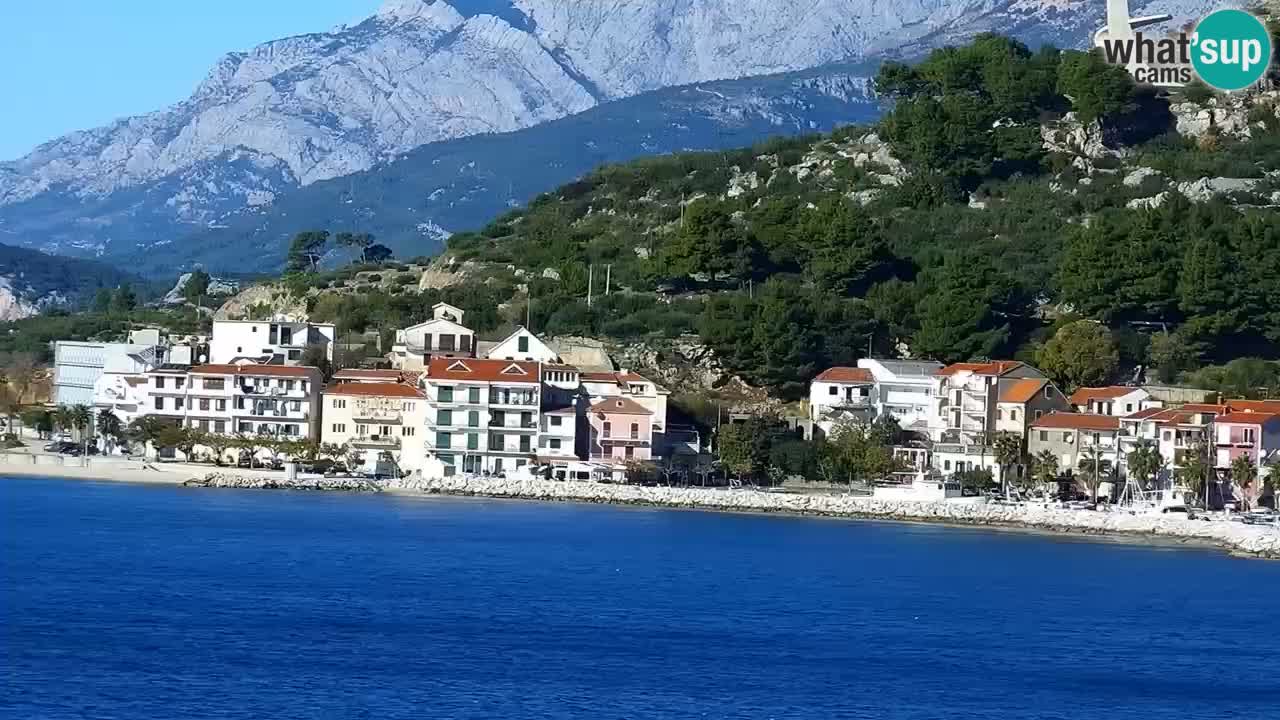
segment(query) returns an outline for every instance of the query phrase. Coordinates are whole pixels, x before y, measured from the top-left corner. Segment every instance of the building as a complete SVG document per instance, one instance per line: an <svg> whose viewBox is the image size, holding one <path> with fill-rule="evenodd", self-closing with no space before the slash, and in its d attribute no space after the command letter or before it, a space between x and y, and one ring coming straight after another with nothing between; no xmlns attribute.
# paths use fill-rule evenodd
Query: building
<svg viewBox="0 0 1280 720"><path fill-rule="evenodd" d="M834 425L842 421L868 421L876 415L876 382L871 370L859 367L833 367L824 371L813 380L810 386L809 409L809 419L820 426L823 432L830 433Z"/></svg>
<svg viewBox="0 0 1280 720"><path fill-rule="evenodd" d="M660 457L672 452L688 453L692 446L694 454L700 441L694 428L683 426L671 426L668 422L668 403L670 391L644 376L625 369L620 371L606 372L583 372L580 376L583 391L590 406L608 399L627 398L650 412L654 457Z"/></svg>
<svg viewBox="0 0 1280 720"><path fill-rule="evenodd" d="M401 471L412 472L424 469L426 456L424 437L427 429L428 406L426 393L419 387L417 374L380 371L342 371L323 392L323 424L320 437L323 443L349 447L366 454L389 455Z"/></svg>
<svg viewBox="0 0 1280 720"><path fill-rule="evenodd" d="M556 351L529 330L522 326L504 339L496 343L485 351L484 357L488 359L557 364L561 362L561 358Z"/></svg>
<svg viewBox="0 0 1280 720"><path fill-rule="evenodd" d="M860 359L857 366L870 372L875 382L873 397L877 416L885 416L894 418L903 429L931 435L941 431L940 422L934 411L939 384L938 373L944 368L941 363L928 361L892 360Z"/></svg>
<svg viewBox="0 0 1280 720"><path fill-rule="evenodd" d="M1009 432L1025 438L1030 424L1048 414L1067 409L1067 400L1055 385L1043 378L1023 378L1006 383L1001 390L998 399L996 413L996 433Z"/></svg>
<svg viewBox="0 0 1280 720"><path fill-rule="evenodd" d="M432 307L432 320L398 331L391 355L392 367L401 370L422 371L433 357L474 357L476 353L476 343L473 331L463 325L464 311L446 303L438 303Z"/></svg>
<svg viewBox="0 0 1280 720"><path fill-rule="evenodd" d="M1070 396L1069 403L1075 412L1107 415L1115 417L1123 417L1151 407L1161 407L1163 403L1153 398L1147 390L1139 387L1117 386L1091 388L1080 388Z"/></svg>
<svg viewBox="0 0 1280 720"><path fill-rule="evenodd" d="M55 343L53 402L59 405L84 405L92 407L96 405L95 388L103 375L137 376L165 362L167 347L156 330L143 330L131 332L126 343L59 341ZM115 381L108 381L108 385L115 387Z"/></svg>
<svg viewBox="0 0 1280 720"><path fill-rule="evenodd" d="M1161 481L1167 481L1175 476L1178 470L1184 466L1187 455L1194 452L1206 453L1206 461L1212 461L1210 446L1212 424L1217 416L1227 414L1227 407L1220 405L1188 404L1178 408L1149 408L1121 418L1120 453L1121 462L1126 464L1128 455L1141 443L1148 442L1157 448L1165 464L1161 477Z"/></svg>
<svg viewBox="0 0 1280 720"><path fill-rule="evenodd" d="M321 347L328 362L333 362L336 330L335 325L281 320L214 320L208 362L215 365L248 363L299 366L308 347Z"/></svg>
<svg viewBox="0 0 1280 720"><path fill-rule="evenodd" d="M463 473L504 473L536 463L542 395L540 366L534 363L484 359L454 358L432 358L419 381L427 396L427 408L425 448L429 460L434 460L444 475Z"/></svg>
<svg viewBox="0 0 1280 720"><path fill-rule="evenodd" d="M1280 413L1271 413L1251 411L1233 411L1217 416L1214 421L1214 441L1215 467L1221 471L1229 471L1233 462L1242 456L1258 469L1258 478L1265 478L1268 472L1266 462L1280 456Z"/></svg>
<svg viewBox="0 0 1280 720"><path fill-rule="evenodd" d="M1072 475L1078 473L1081 460L1087 457L1088 448L1095 448L1101 458L1110 463L1113 468L1119 468L1123 462L1120 439L1121 429L1121 419L1112 415L1092 413L1079 413L1055 411L1032 421L1027 436L1027 452L1033 458L1047 450L1057 458L1059 475Z"/></svg>
<svg viewBox="0 0 1280 720"><path fill-rule="evenodd" d="M147 414L177 425L219 434L263 435L278 438L305 440L319 439L320 403L323 377L318 369L310 367L248 364L244 365L209 364L191 367L172 365L161 366L149 373L149 401Z"/></svg>
<svg viewBox="0 0 1280 720"><path fill-rule="evenodd" d="M653 412L628 397L610 397L593 404L588 411L588 421L590 434L588 446L591 460L624 467L626 463L650 461L653 457Z"/></svg>

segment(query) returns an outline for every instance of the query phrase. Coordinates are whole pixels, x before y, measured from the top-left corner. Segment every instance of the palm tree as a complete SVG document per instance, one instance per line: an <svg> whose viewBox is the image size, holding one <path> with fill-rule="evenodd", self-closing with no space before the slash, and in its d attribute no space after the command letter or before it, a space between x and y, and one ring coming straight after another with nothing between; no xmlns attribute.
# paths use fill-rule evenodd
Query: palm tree
<svg viewBox="0 0 1280 720"><path fill-rule="evenodd" d="M87 441L87 432L93 418L92 412L88 406L82 404L78 404L70 408L69 413L69 418L73 426L79 434L81 439Z"/></svg>
<svg viewBox="0 0 1280 720"><path fill-rule="evenodd" d="M1189 489L1189 494L1193 501L1201 498L1205 499L1205 507L1208 508L1208 493L1209 479L1213 470L1207 459L1207 449L1203 441L1198 441L1183 455L1181 465L1176 472L1179 481Z"/></svg>
<svg viewBox="0 0 1280 720"><path fill-rule="evenodd" d="M1258 480L1258 469L1249 455L1241 455L1234 459L1231 464L1230 471L1233 484L1241 489L1245 510L1251 510L1256 500L1255 490L1260 484Z"/></svg>
<svg viewBox="0 0 1280 720"><path fill-rule="evenodd" d="M996 437L993 444L995 458L1000 468L1000 478L1003 495L1007 498L1009 493L1009 487L1008 476L1013 466L1020 464L1023 457L1022 439L1013 432L999 432Z"/></svg>
<svg viewBox="0 0 1280 720"><path fill-rule="evenodd" d="M1139 481L1144 490L1150 490L1166 464L1157 447L1149 440L1142 440L1126 457L1128 471L1130 475Z"/></svg>
<svg viewBox="0 0 1280 720"><path fill-rule="evenodd" d="M1033 459L1034 476L1037 482L1045 489L1049 489L1056 483L1059 467L1059 459L1052 451L1046 449L1035 455Z"/></svg>
<svg viewBox="0 0 1280 720"><path fill-rule="evenodd" d="M123 424L111 409L104 409L99 412L97 418L98 429L104 440L104 450L109 451L113 449L122 436L123 430Z"/></svg>
<svg viewBox="0 0 1280 720"><path fill-rule="evenodd" d="M1103 452L1095 445L1089 445L1084 449L1078 462L1078 467L1081 471L1081 478L1089 492L1091 501L1097 502L1098 490L1103 480L1110 474L1111 462L1103 457Z"/></svg>
<svg viewBox="0 0 1280 720"><path fill-rule="evenodd" d="M74 426L71 408L65 405L60 405L55 408L52 414L53 423L56 429L60 432L69 432Z"/></svg>

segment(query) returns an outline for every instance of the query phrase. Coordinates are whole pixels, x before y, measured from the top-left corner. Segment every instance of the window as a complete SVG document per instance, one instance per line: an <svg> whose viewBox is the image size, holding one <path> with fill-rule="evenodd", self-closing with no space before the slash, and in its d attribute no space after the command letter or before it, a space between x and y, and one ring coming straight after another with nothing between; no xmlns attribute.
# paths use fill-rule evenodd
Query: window
<svg viewBox="0 0 1280 720"><path fill-rule="evenodd" d="M239 432L247 434L252 434L254 427L252 423L248 422L242 422L239 426Z"/></svg>
<svg viewBox="0 0 1280 720"><path fill-rule="evenodd" d="M951 469L951 461L949 460L944 460L944 471L950 471Z"/></svg>
<svg viewBox="0 0 1280 720"><path fill-rule="evenodd" d="M439 336L440 351L451 352L455 350L455 335L449 334L443 334Z"/></svg>
<svg viewBox="0 0 1280 720"><path fill-rule="evenodd" d="M1017 421L1018 417L1018 413L1017 409L1010 409L1010 420Z"/></svg>
<svg viewBox="0 0 1280 720"><path fill-rule="evenodd" d="M155 377L155 387L158 389L163 389L165 386L165 377Z"/></svg>
<svg viewBox="0 0 1280 720"><path fill-rule="evenodd" d="M296 424L288 424L284 426L284 434L288 436L297 436L299 433L299 426Z"/></svg>
<svg viewBox="0 0 1280 720"><path fill-rule="evenodd" d="M451 448L451 437L450 433L444 432L438 432L436 436L436 445L437 449L447 449Z"/></svg>
<svg viewBox="0 0 1280 720"><path fill-rule="evenodd" d="M554 427L560 427L562 424L562 418L559 416L550 416L549 421L550 425Z"/></svg>
<svg viewBox="0 0 1280 720"><path fill-rule="evenodd" d="M1100 433L1094 432L1092 435L1093 444L1096 445L1100 444Z"/></svg>
<svg viewBox="0 0 1280 720"><path fill-rule="evenodd" d="M1046 385L1043 391L1045 399L1050 399L1052 396L1052 386Z"/></svg>
<svg viewBox="0 0 1280 720"><path fill-rule="evenodd" d="M526 435L520 437L519 446L521 452L527 453L531 451L531 441L530 436Z"/></svg>
<svg viewBox="0 0 1280 720"><path fill-rule="evenodd" d="M471 336L467 335L459 336L460 345L459 349L463 352L470 352L471 348Z"/></svg>
<svg viewBox="0 0 1280 720"><path fill-rule="evenodd" d="M226 432L226 422L220 420L214 422L214 433L222 434Z"/></svg>
<svg viewBox="0 0 1280 720"><path fill-rule="evenodd" d="M1173 436L1172 431L1165 430L1163 434L1163 438L1166 442L1172 440Z"/></svg>
<svg viewBox="0 0 1280 720"><path fill-rule="evenodd" d="M628 445L625 449L624 454L626 458L632 458L634 455L634 448Z"/></svg>
<svg viewBox="0 0 1280 720"><path fill-rule="evenodd" d="M468 411L468 427L479 427L479 415L478 411Z"/></svg>
<svg viewBox="0 0 1280 720"><path fill-rule="evenodd" d="M1037 421L1038 420L1043 416L1043 411L1041 410L1035 410L1034 417Z"/></svg>
<svg viewBox="0 0 1280 720"><path fill-rule="evenodd" d="M175 385L176 389L183 389L185 382L185 378L175 378Z"/></svg>
<svg viewBox="0 0 1280 720"><path fill-rule="evenodd" d="M301 355L301 351L294 349L288 351L288 359L291 361L296 361L300 359Z"/></svg>
<svg viewBox="0 0 1280 720"><path fill-rule="evenodd" d="M997 419L999 420L1003 420L1004 418L1004 413L1003 409L997 409Z"/></svg>
<svg viewBox="0 0 1280 720"><path fill-rule="evenodd" d="M479 450L479 435L473 433L467 435L467 450Z"/></svg>
<svg viewBox="0 0 1280 720"><path fill-rule="evenodd" d="M401 407L402 411L407 412L413 412L416 404L411 401L404 401Z"/></svg>
<svg viewBox="0 0 1280 720"><path fill-rule="evenodd" d="M612 424L607 421L603 423L603 436L607 438L611 436Z"/></svg>
<svg viewBox="0 0 1280 720"><path fill-rule="evenodd" d="M517 341L518 352L525 353L529 352L529 340L528 336L520 336Z"/></svg>
<svg viewBox="0 0 1280 720"><path fill-rule="evenodd" d="M287 391L293 390L294 382L293 380L286 380L282 381L284 389Z"/></svg>
<svg viewBox="0 0 1280 720"><path fill-rule="evenodd" d="M368 426L363 424L356 424L356 435L363 437L368 434Z"/></svg>
<svg viewBox="0 0 1280 720"><path fill-rule="evenodd" d="M222 412L226 410L226 399L217 399L215 407L217 411Z"/></svg>
<svg viewBox="0 0 1280 720"><path fill-rule="evenodd" d="M160 397L156 397L154 400L155 409L160 410L164 410L164 398Z"/></svg>
<svg viewBox="0 0 1280 720"><path fill-rule="evenodd" d="M215 379L204 379L202 385L205 390L221 390L225 389L225 381L220 378Z"/></svg>
<svg viewBox="0 0 1280 720"><path fill-rule="evenodd" d="M533 418L533 414L529 412L522 412L520 417L521 427L526 428L532 428L536 426Z"/></svg>
<svg viewBox="0 0 1280 720"><path fill-rule="evenodd" d="M1048 432L1043 430L1039 432L1039 440L1042 442L1048 442Z"/></svg>
<svg viewBox="0 0 1280 720"><path fill-rule="evenodd" d="M292 329L287 327L280 327L280 345L292 345Z"/></svg>
<svg viewBox="0 0 1280 720"><path fill-rule="evenodd" d="M346 428L345 424L336 423L332 425L332 431L335 433L346 433Z"/></svg>
<svg viewBox="0 0 1280 720"><path fill-rule="evenodd" d="M211 403L209 399L203 399L203 398L199 400L199 409L202 411L209 411L211 407Z"/></svg>
<svg viewBox="0 0 1280 720"><path fill-rule="evenodd" d="M292 411L296 413L301 411L301 402L296 400L292 402Z"/></svg>
<svg viewBox="0 0 1280 720"><path fill-rule="evenodd" d="M831 386L829 389L829 395L833 396L837 396L838 394L838 388L835 386Z"/></svg>
<svg viewBox="0 0 1280 720"><path fill-rule="evenodd" d="M416 432L416 428L412 426L403 426L401 429L401 435L404 437L413 437Z"/></svg>
<svg viewBox="0 0 1280 720"><path fill-rule="evenodd" d="M438 390L438 400L441 402L453 402L453 387L440 387Z"/></svg>
<svg viewBox="0 0 1280 720"><path fill-rule="evenodd" d="M437 411L437 426L449 426L453 425L452 410L442 409Z"/></svg>
<svg viewBox="0 0 1280 720"><path fill-rule="evenodd" d="M551 449L560 450L562 442L559 438L553 438L549 440L549 446Z"/></svg>
<svg viewBox="0 0 1280 720"><path fill-rule="evenodd" d="M639 423L632 423L630 427L630 439L635 440L639 439Z"/></svg>
<svg viewBox="0 0 1280 720"><path fill-rule="evenodd" d="M253 326L251 326L251 331L252 333L256 333L257 331L257 326L255 325Z"/></svg>
<svg viewBox="0 0 1280 720"><path fill-rule="evenodd" d="M308 392L308 382L304 380L299 382L299 388L301 392L306 393Z"/></svg>
<svg viewBox="0 0 1280 720"><path fill-rule="evenodd" d="M1132 413L1133 411L1133 404L1131 403L1126 403L1125 408L1125 412L1128 413Z"/></svg>
<svg viewBox="0 0 1280 720"><path fill-rule="evenodd" d="M245 409L245 398L241 397L235 397L234 407L237 409Z"/></svg>
<svg viewBox="0 0 1280 720"><path fill-rule="evenodd" d="M468 389L468 402L472 404L479 404L481 401L481 392L479 387L472 387Z"/></svg>
<svg viewBox="0 0 1280 720"><path fill-rule="evenodd" d="M335 398L333 401L333 407L336 409L342 409L346 408L346 399L339 399Z"/></svg>

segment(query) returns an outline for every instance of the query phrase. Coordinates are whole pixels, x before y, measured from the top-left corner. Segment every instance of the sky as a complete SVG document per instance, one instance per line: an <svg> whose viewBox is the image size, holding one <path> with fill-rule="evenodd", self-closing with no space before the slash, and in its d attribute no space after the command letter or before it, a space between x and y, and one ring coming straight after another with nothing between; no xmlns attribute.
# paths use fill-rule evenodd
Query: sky
<svg viewBox="0 0 1280 720"><path fill-rule="evenodd" d="M125 116L157 110L188 97L221 55L285 36L328 30L339 24L356 22L373 14L381 2L375 0L0 0L0 28L6 29L0 49L0 160L18 159L39 144L72 131L95 127Z"/></svg>

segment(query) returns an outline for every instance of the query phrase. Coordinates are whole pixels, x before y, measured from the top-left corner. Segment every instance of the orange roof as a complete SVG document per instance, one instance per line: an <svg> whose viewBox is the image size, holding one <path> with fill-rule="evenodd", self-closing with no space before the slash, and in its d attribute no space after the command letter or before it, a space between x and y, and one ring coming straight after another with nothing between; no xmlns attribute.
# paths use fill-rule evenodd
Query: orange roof
<svg viewBox="0 0 1280 720"><path fill-rule="evenodd" d="M1004 390L999 398L999 402L1024 403L1030 400L1049 382L1044 379L1021 379L1014 382Z"/></svg>
<svg viewBox="0 0 1280 720"><path fill-rule="evenodd" d="M539 363L517 361L461 358L433 358L429 363L425 376L430 381L450 380L464 382L485 382L536 383L540 382Z"/></svg>
<svg viewBox="0 0 1280 720"><path fill-rule="evenodd" d="M1139 390L1141 388L1120 386L1107 386L1109 387L1085 388L1080 388L1071 395L1069 399L1070 404L1082 406L1093 400L1108 400L1124 396Z"/></svg>
<svg viewBox="0 0 1280 720"><path fill-rule="evenodd" d="M633 415L652 415L652 412L632 400L625 398L608 398L591 406L590 411L594 413L624 414Z"/></svg>
<svg viewBox="0 0 1280 720"><path fill-rule="evenodd" d="M334 376L334 380L386 380L392 382L415 381L420 374L420 372L389 369L364 369L351 368L338 371Z"/></svg>
<svg viewBox="0 0 1280 720"><path fill-rule="evenodd" d="M194 367L190 369L191 374L234 375L240 375L274 377L309 377L321 375L320 369L314 367L253 364L237 365L220 365L208 364Z"/></svg>
<svg viewBox="0 0 1280 720"><path fill-rule="evenodd" d="M1144 409L1123 417L1126 420L1142 420L1149 419L1158 414L1166 412L1168 411L1163 408L1154 407Z"/></svg>
<svg viewBox="0 0 1280 720"><path fill-rule="evenodd" d="M1269 423L1280 418L1280 413L1252 412L1247 411L1245 412L1233 412L1217 416L1214 422L1221 423L1260 425Z"/></svg>
<svg viewBox="0 0 1280 720"><path fill-rule="evenodd" d="M335 384L326 388L323 394L330 395L357 396L416 398L426 397L416 387L402 383L352 383L348 382Z"/></svg>
<svg viewBox="0 0 1280 720"><path fill-rule="evenodd" d="M653 381L637 373L616 371L612 372L590 372L580 371L580 380L585 383L611 383L621 386L629 382L653 384L657 392L667 394L667 390Z"/></svg>
<svg viewBox="0 0 1280 720"><path fill-rule="evenodd" d="M874 383L874 378L870 370L854 367L834 367L824 371L814 379L818 382L866 383Z"/></svg>
<svg viewBox="0 0 1280 720"><path fill-rule="evenodd" d="M1229 400L1226 404L1231 411L1259 412L1265 412L1280 413L1280 400Z"/></svg>
<svg viewBox="0 0 1280 720"><path fill-rule="evenodd" d="M1052 412L1033 422L1031 428L1054 428L1108 431L1118 430L1120 418L1111 416L1085 413Z"/></svg>
<svg viewBox="0 0 1280 720"><path fill-rule="evenodd" d="M1185 412L1200 413L1211 413L1222 414L1228 412L1229 408L1225 405L1197 403L1183 404L1179 409Z"/></svg>
<svg viewBox="0 0 1280 720"><path fill-rule="evenodd" d="M1019 361L1003 360L983 363L956 363L945 367L938 371L938 376L948 376L967 371L975 374L1000 376L1025 365Z"/></svg>

